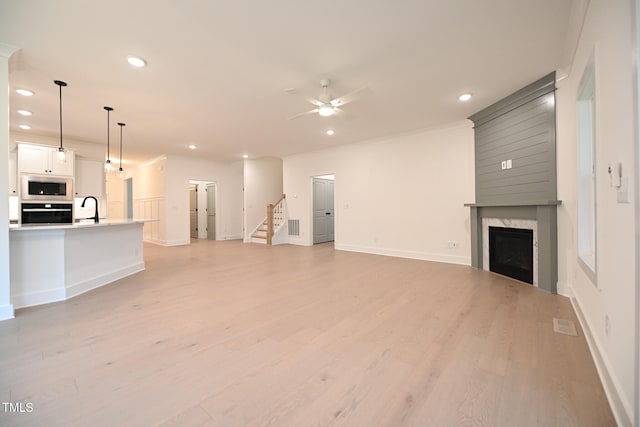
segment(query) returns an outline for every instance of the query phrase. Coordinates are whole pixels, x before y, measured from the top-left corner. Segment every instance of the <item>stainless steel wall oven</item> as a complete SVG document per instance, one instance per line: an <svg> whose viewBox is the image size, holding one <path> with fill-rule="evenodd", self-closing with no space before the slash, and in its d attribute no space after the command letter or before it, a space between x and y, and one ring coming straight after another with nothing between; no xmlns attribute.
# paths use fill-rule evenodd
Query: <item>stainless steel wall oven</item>
<svg viewBox="0 0 640 427"><path fill-rule="evenodd" d="M73 224L73 203L52 203L21 203L21 224L26 225L41 224L39 225L50 224Z"/></svg>

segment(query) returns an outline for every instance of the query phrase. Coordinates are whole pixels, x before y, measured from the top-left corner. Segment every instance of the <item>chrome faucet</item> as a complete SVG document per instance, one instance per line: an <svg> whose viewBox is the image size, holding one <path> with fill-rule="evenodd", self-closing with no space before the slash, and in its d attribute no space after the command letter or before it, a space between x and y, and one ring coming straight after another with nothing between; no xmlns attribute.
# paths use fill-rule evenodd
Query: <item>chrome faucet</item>
<svg viewBox="0 0 640 427"><path fill-rule="evenodd" d="M80 207L85 207L85 203L87 199L93 199L95 202L95 214L93 218L95 223L99 223L98 204L98 203L97 199L93 196L88 196L83 199L83 201Z"/></svg>

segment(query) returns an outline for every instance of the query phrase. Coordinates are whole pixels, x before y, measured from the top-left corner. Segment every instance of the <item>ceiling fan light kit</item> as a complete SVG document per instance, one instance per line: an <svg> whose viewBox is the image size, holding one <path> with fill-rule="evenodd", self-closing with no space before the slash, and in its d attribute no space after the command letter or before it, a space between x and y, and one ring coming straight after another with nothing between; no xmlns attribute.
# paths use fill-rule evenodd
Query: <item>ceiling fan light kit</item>
<svg viewBox="0 0 640 427"><path fill-rule="evenodd" d="M336 112L334 107L330 105L322 105L318 110L318 114L321 116L325 117L332 116Z"/></svg>

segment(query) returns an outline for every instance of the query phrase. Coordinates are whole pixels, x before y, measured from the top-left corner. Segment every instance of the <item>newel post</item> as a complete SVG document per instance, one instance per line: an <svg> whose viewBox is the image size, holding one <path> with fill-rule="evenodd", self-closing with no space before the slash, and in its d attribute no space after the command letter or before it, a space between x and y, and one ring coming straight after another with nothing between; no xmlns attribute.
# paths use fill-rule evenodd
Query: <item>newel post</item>
<svg viewBox="0 0 640 427"><path fill-rule="evenodd" d="M271 246L272 242L273 230L273 209L274 205L270 203L267 207L267 233L266 237L267 241L266 240L267 245Z"/></svg>

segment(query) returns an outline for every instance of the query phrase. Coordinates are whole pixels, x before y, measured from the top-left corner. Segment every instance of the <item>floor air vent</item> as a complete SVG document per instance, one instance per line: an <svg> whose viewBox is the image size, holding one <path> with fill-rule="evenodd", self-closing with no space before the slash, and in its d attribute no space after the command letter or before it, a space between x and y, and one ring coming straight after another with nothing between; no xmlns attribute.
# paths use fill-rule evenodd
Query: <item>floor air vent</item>
<svg viewBox="0 0 640 427"><path fill-rule="evenodd" d="M563 334L573 336L577 336L577 331L574 322L569 320L563 319L554 318L553 323L554 331Z"/></svg>
<svg viewBox="0 0 640 427"><path fill-rule="evenodd" d="M291 236L299 236L299 219L289 219L288 222L288 235Z"/></svg>

